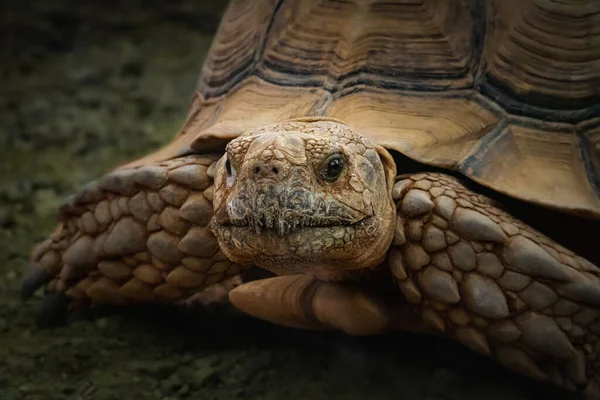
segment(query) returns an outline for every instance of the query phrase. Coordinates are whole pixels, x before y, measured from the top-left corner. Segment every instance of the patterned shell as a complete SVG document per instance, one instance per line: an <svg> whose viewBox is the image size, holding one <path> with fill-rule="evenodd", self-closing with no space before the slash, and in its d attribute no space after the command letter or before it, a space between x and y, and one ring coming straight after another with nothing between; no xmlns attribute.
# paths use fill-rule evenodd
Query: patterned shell
<svg viewBox="0 0 600 400"><path fill-rule="evenodd" d="M513 197L593 219L600 217L600 2L595 0L353 0L232 0L205 63L186 123L172 143L140 162L173 157L186 147L205 152L251 129L286 119L307 116L325 116L338 119L380 144L425 164L457 171L485 186Z"/></svg>

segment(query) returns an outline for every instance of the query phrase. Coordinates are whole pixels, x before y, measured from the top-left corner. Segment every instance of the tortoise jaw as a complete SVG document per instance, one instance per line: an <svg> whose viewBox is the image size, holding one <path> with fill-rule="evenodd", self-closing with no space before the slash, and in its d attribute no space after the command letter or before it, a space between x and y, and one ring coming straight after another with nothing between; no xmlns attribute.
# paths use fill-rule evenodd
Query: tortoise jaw
<svg viewBox="0 0 600 400"><path fill-rule="evenodd" d="M370 216L349 224L321 226L296 226L295 230L281 234L275 229L264 228L257 232L256 228L248 225L242 226L235 226L229 222L223 223L217 223L213 220L212 228L222 250L232 261L243 263L252 263L280 275L295 273L317 273L340 269L354 269L352 260L364 252L360 249L369 245L377 239L377 233L380 228L380 220L375 216ZM356 265L361 268L365 265Z"/></svg>
<svg viewBox="0 0 600 400"><path fill-rule="evenodd" d="M294 233L317 228L332 228L350 226L374 215L374 211L372 207L363 211L358 211L343 203L331 196L310 190L307 184L296 179L283 180L276 185L240 179L235 188L229 195L223 206L215 214L215 224L225 226L245 228L259 235L263 233L274 234L281 237Z"/></svg>

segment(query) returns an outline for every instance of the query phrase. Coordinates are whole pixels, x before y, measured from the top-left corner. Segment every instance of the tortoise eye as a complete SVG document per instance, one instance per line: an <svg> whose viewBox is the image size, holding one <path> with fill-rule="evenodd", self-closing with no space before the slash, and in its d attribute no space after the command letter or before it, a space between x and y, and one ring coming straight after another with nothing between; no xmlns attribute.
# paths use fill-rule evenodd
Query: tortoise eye
<svg viewBox="0 0 600 400"><path fill-rule="evenodd" d="M329 156L323 163L321 174L322 178L327 181L331 182L336 180L340 175L345 167L345 163L343 158L341 154L336 153Z"/></svg>

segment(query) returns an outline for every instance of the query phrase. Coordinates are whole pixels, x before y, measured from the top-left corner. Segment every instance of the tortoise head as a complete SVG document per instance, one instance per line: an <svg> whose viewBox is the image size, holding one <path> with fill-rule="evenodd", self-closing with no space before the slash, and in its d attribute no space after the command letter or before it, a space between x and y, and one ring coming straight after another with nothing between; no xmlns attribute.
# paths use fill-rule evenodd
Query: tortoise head
<svg viewBox="0 0 600 400"><path fill-rule="evenodd" d="M278 274L311 273L322 276L339 271L373 267L382 262L393 237L395 209L391 194L397 167L387 150L372 143L340 122L324 119L303 119L269 125L247 133L229 143L225 154L218 163L215 178L214 209L215 213L211 225L223 252L233 261L240 263L252 263Z"/></svg>

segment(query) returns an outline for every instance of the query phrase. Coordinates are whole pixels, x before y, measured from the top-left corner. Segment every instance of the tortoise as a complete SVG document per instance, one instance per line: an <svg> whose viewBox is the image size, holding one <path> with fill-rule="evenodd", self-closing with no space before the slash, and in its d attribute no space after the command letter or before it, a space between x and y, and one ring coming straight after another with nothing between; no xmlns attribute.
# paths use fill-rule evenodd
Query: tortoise
<svg viewBox="0 0 600 400"><path fill-rule="evenodd" d="M46 241L33 248L29 271L21 286L24 299L45 286L42 315L65 303L70 310L97 304L169 303L227 301L250 315L288 327L339 330L359 336L401 330L444 336L533 379L584 392L588 399L600 399L599 355L600 347L600 259L596 245L600 224L600 109L598 25L600 14L599 2L534 0L506 2L468 0L432 1L233 0L227 9L206 60L184 124L171 143L147 156L116 168L67 199L59 208L59 224ZM270 274L253 278L250 272L258 268Z"/></svg>

